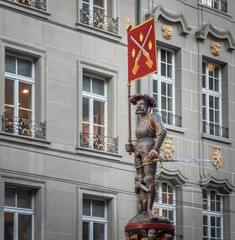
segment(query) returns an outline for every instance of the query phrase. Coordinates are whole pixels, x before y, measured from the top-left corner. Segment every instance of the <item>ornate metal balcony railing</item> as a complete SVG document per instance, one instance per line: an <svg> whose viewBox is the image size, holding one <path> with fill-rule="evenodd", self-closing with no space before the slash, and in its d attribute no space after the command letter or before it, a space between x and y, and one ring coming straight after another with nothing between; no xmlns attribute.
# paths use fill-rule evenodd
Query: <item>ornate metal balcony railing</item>
<svg viewBox="0 0 235 240"><path fill-rule="evenodd" d="M46 9L46 0L11 0L11 1L20 3L21 4L29 6L33 8L42 10L46 11L47 7Z"/></svg>
<svg viewBox="0 0 235 240"><path fill-rule="evenodd" d="M100 14L99 13L84 9L81 9L81 22L88 25L113 33L118 34L118 18L114 18Z"/></svg>
<svg viewBox="0 0 235 240"><path fill-rule="evenodd" d="M3 115L2 118L2 130L5 132L14 134L18 135L29 136L35 138L42 139L46 139L46 123L39 122L26 119Z"/></svg>
<svg viewBox="0 0 235 240"><path fill-rule="evenodd" d="M203 122L203 133L209 134L211 135L218 136L222 137L227 138L229 137L229 133L228 128L222 127L220 125L216 124Z"/></svg>
<svg viewBox="0 0 235 240"><path fill-rule="evenodd" d="M223 12L227 12L227 0L201 0L201 2L202 4L215 9L219 10Z"/></svg>
<svg viewBox="0 0 235 240"><path fill-rule="evenodd" d="M180 116L175 115L169 112L164 111L160 111L160 113L162 117L163 122L166 124L173 125L178 127L182 127L182 117Z"/></svg>
<svg viewBox="0 0 235 240"><path fill-rule="evenodd" d="M80 137L80 143L81 147L83 147L98 150L113 153L118 153L118 147L119 143L118 138L115 138L98 135L95 135L88 133L81 132Z"/></svg>

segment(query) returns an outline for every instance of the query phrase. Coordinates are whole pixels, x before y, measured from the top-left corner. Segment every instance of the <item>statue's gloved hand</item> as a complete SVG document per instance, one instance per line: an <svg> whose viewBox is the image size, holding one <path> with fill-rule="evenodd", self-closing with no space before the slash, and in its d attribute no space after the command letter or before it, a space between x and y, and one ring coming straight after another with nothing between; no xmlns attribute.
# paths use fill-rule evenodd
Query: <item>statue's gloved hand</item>
<svg viewBox="0 0 235 240"><path fill-rule="evenodd" d="M158 157L158 152L156 150L152 149L149 153L149 159L151 160L159 158Z"/></svg>
<svg viewBox="0 0 235 240"><path fill-rule="evenodd" d="M126 153L127 152L134 152L135 151L134 146L132 143L127 143L129 144L125 144Z"/></svg>

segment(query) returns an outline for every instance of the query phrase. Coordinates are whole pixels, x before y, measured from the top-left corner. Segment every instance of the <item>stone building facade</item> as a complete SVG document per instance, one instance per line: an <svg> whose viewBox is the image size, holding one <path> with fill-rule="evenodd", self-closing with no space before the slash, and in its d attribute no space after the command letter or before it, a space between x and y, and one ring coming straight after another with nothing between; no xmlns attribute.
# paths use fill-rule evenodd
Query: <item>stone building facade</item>
<svg viewBox="0 0 235 240"><path fill-rule="evenodd" d="M41 0L0 0L0 6L0 142L0 239L65 240L124 240L124 225L136 214L137 201L134 189L135 170L133 164L133 157L126 154L124 146L128 139L127 96L127 48L126 19L130 17L130 24L134 26L151 18L155 17L158 63L158 72L132 84L131 93L147 93L154 96L158 102L155 111L160 111L169 133L161 152L174 158L193 159L216 159L217 163L164 163L157 171L158 196L154 205L154 213L171 218L176 225L176 239L235 239L235 164L233 160L235 137L235 93L235 53L235 2L231 0L155 0L137 1L101 0ZM133 107L132 112L132 139L135 139L134 132L137 121Z"/></svg>

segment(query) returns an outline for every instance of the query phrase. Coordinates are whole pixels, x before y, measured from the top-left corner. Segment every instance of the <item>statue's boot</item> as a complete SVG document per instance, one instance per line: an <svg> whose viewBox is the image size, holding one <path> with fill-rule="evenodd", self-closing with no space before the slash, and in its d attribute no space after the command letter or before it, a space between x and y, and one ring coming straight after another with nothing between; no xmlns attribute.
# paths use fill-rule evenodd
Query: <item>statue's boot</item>
<svg viewBox="0 0 235 240"><path fill-rule="evenodd" d="M149 186L148 198L147 209L148 216L152 219L153 218L157 218L159 217L155 215L153 211L153 204L155 199L156 193L156 187L154 186Z"/></svg>

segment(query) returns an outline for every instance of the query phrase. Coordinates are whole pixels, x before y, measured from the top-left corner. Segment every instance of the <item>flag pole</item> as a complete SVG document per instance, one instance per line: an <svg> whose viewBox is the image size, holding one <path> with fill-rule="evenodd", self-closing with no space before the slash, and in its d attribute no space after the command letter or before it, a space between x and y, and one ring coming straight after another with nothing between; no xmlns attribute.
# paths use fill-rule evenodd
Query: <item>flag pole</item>
<svg viewBox="0 0 235 240"><path fill-rule="evenodd" d="M130 145L131 143L131 88L130 73L129 75L130 67L128 62L128 81L127 85L128 89L128 122L129 134L128 139L129 137L128 141ZM131 26L129 24L129 17L127 17L127 38L129 41L129 37ZM128 60L129 58L129 51L128 53ZM129 155L131 155L131 152L129 152Z"/></svg>

